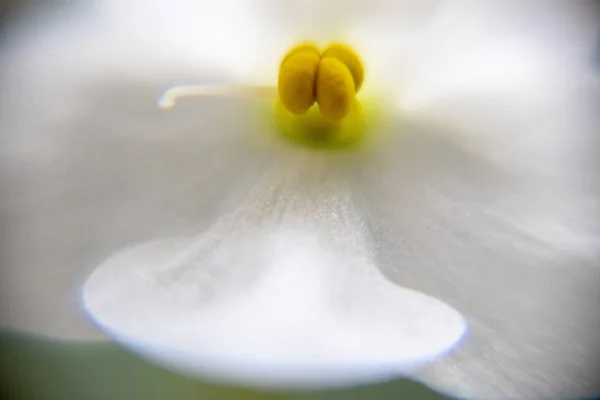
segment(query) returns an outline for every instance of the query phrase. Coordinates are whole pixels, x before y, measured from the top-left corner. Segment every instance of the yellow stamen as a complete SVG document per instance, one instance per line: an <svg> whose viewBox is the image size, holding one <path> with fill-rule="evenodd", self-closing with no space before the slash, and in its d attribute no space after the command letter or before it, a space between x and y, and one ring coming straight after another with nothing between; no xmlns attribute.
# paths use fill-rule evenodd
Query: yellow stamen
<svg viewBox="0 0 600 400"><path fill-rule="evenodd" d="M320 59L320 54L315 54L312 48L298 49L289 53L281 64L278 82L278 91L281 101L290 112L296 115L301 115L307 112L309 108L313 105L316 97L314 88Z"/></svg>
<svg viewBox="0 0 600 400"><path fill-rule="evenodd" d="M291 113L295 115L303 115L311 108L316 100L323 118L333 121L339 121L348 115L356 100L355 95L362 85L364 78L364 69L361 61L357 54L347 46L342 44L332 44L321 54L315 45L307 43L296 46L285 55L280 66L278 89L280 100L284 107Z"/></svg>
<svg viewBox="0 0 600 400"><path fill-rule="evenodd" d="M341 62L334 58L325 58L320 61L316 87L317 102L322 115L327 119L335 121L346 117L355 101L355 85L351 74L347 67Z"/></svg>
<svg viewBox="0 0 600 400"><path fill-rule="evenodd" d="M289 50L283 58L281 62L280 67L293 55L301 53L310 53L315 55L320 58L321 57L321 53L317 46L311 43L302 43Z"/></svg>
<svg viewBox="0 0 600 400"><path fill-rule="evenodd" d="M332 44L322 53L322 58L329 58L329 57L337 59L346 66L352 75L354 82L356 92L360 91L364 78L364 68L362 62L356 53L349 47L343 44Z"/></svg>
<svg viewBox="0 0 600 400"><path fill-rule="evenodd" d="M373 139L373 128L382 116L378 101L362 96L362 103L356 97L364 81L364 68L361 60L353 50L343 44L333 44L326 48L322 54L314 44L304 43L291 49L281 60L277 87L245 86L178 86L168 89L159 100L159 105L164 109L172 108L178 99L199 96L204 97L245 98L255 100L264 100L264 104L270 107L264 110L269 117L269 124L275 122L275 133L298 144L315 149L345 149L357 145L367 138L365 132L369 131L369 140ZM276 98L275 108L270 108Z"/></svg>

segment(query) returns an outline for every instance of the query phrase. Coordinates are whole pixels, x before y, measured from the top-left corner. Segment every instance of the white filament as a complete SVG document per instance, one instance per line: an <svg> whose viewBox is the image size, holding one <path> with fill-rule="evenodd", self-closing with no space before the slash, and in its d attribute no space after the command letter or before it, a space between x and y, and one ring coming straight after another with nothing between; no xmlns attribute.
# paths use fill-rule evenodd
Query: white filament
<svg viewBox="0 0 600 400"><path fill-rule="evenodd" d="M158 101L159 106L164 109L169 109L175 106L176 101L183 98L190 97L235 97L259 99L265 97L274 95L276 89L269 87L235 86L211 85L187 85L185 86L175 86L165 91Z"/></svg>

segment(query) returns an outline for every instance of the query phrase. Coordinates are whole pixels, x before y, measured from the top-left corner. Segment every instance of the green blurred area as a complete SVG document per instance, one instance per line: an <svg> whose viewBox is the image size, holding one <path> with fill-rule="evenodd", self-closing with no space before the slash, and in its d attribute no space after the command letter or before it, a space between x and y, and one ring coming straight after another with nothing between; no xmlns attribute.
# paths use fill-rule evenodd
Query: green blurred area
<svg viewBox="0 0 600 400"><path fill-rule="evenodd" d="M2 399L21 400L150 400L167 399L171 400L238 399L291 399L295 400L306 399L332 400L337 399L365 400L388 399L449 399L423 385L409 380L398 380L390 383L353 389L286 393L261 391L223 386L187 378L144 361L109 342L74 342L43 340L0 331L0 384Z"/></svg>

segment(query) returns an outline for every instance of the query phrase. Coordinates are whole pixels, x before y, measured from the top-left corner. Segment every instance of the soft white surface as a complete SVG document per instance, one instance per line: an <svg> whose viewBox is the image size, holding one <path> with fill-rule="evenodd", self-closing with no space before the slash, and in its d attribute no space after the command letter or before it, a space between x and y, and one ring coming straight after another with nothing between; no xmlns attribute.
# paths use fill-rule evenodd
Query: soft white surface
<svg viewBox="0 0 600 400"><path fill-rule="evenodd" d="M198 237L160 241L131 248L109 259L94 272L84 287L85 304L92 317L118 340L141 353L191 373L256 385L285 386L331 386L385 379L405 374L447 351L461 338L466 326L459 313L441 301L412 290L404 289L385 278L371 260L370 244L348 193L340 185L334 192L319 177L325 166L318 157L303 155L301 160L286 161L266 173L268 177L254 189L258 195ZM308 190L296 191L298 185L308 177L312 182ZM280 178L283 186L269 186Z"/></svg>
<svg viewBox="0 0 600 400"><path fill-rule="evenodd" d="M584 1L456 1L430 2L412 19L408 2L376 1L352 1L362 6L336 13L336 1L320 2L322 15L335 16L340 32L348 26L347 40L357 46L367 65L369 85L393 89L409 122L392 127L399 142L388 145L364 167L354 161L342 166L360 183L355 187L378 265L393 281L441 299L460 311L469 322L469 335L458 349L416 375L431 386L464 398L591 398L600 393L596 370L600 345L599 179L598 174L600 87L589 66L598 37L597 9ZM308 9L301 15L277 1L264 1L244 18L239 11L231 18L226 11L234 2L194 1L137 2L97 1L88 18L73 18L73 24L22 26L23 41L13 40L1 55L0 92L1 232L0 326L67 340L103 337L87 322L78 297L81 285L97 265L116 249L154 239L198 233L235 205L269 160L242 141L257 132L248 103L218 99L187 99L166 114L156 107L157 96L173 84L226 84L249 77L273 79L282 50L320 22ZM220 47L211 47L212 29L221 29ZM255 5L246 0L238 11Z"/></svg>

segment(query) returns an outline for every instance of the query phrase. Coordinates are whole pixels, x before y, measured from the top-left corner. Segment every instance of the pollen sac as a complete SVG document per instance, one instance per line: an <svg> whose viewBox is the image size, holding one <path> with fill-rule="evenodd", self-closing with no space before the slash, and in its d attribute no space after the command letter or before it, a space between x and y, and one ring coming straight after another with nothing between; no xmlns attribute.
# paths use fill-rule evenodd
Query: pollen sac
<svg viewBox="0 0 600 400"><path fill-rule="evenodd" d="M364 68L362 62L356 53L349 47L343 44L332 44L323 52L322 57L323 59L328 58L333 58L337 59L347 67L351 74L354 81L355 90L357 93L360 89L364 80Z"/></svg>
<svg viewBox="0 0 600 400"><path fill-rule="evenodd" d="M300 44L288 52L283 59L280 66L278 85L278 91L281 104L291 113L295 115L303 115L317 102L321 115L326 119L332 121L338 121L346 117L350 112L356 100L356 94L362 86L364 79L364 70L362 62L356 53L346 45L340 44L332 44L321 54L318 48L311 44Z"/></svg>
<svg viewBox="0 0 600 400"><path fill-rule="evenodd" d="M281 62L280 67L292 56L302 53L308 53L313 54L320 58L321 58L321 53L317 46L311 43L301 43L290 50L284 57Z"/></svg>
<svg viewBox="0 0 600 400"><path fill-rule="evenodd" d="M348 115L355 101L355 85L352 75L347 67L340 60L333 58L323 58L319 65L316 87L316 98L322 115L329 120L339 120Z"/></svg>
<svg viewBox="0 0 600 400"><path fill-rule="evenodd" d="M287 110L296 115L301 115L307 112L314 103L316 98L315 89L315 83L320 60L320 54L317 48L309 44L298 46L290 51L284 58L280 66L278 85L278 91L280 100Z"/></svg>

